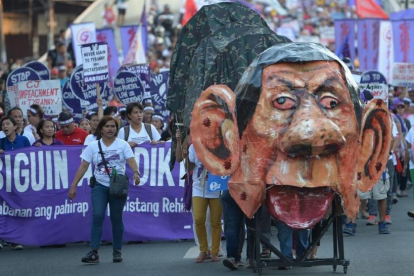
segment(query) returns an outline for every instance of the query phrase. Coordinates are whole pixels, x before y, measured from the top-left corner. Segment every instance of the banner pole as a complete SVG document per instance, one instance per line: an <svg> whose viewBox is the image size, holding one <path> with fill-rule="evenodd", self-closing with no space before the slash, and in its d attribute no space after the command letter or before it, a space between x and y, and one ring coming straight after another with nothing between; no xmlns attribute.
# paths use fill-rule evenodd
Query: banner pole
<svg viewBox="0 0 414 276"><path fill-rule="evenodd" d="M99 83L96 83L97 98L100 99L101 99L100 88Z"/></svg>

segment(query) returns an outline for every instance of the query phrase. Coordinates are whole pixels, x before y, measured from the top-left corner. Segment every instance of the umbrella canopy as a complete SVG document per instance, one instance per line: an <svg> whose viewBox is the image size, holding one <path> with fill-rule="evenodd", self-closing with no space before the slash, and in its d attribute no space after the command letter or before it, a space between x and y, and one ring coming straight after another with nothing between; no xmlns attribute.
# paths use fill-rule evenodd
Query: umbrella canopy
<svg viewBox="0 0 414 276"><path fill-rule="evenodd" d="M234 90L245 70L256 57L268 48L276 44L290 42L286 37L279 36L267 27L246 26L242 23L232 23L216 31L202 41L194 54L188 70L190 73L188 84L186 88L184 107L181 114L185 125L189 126L191 119L191 113L195 102L203 91L213 84L223 84Z"/></svg>
<svg viewBox="0 0 414 276"><path fill-rule="evenodd" d="M203 40L210 35L232 23L239 22L247 26L268 28L267 24L259 14L242 4L235 2L225 2L212 5L203 6L187 23L180 32L171 60L169 87L167 99L167 108L174 112L181 112L184 107L186 89L188 85L190 74L189 67L194 54ZM243 34L234 34L238 36Z"/></svg>

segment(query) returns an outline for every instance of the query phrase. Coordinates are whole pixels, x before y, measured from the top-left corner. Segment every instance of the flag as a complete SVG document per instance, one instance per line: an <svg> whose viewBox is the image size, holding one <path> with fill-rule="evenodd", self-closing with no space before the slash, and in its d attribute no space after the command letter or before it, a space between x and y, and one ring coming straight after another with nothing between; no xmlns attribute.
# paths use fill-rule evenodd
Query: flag
<svg viewBox="0 0 414 276"><path fill-rule="evenodd" d="M148 51L148 29L146 13L146 3L144 0L144 4L142 12L141 17L140 23L143 28L142 31L142 40L144 47L144 52L147 53Z"/></svg>
<svg viewBox="0 0 414 276"><path fill-rule="evenodd" d="M348 40L349 42L349 36L350 34L348 33L345 38L342 44L336 49L335 53L338 57L342 59L346 57L351 58L350 50Z"/></svg>
<svg viewBox="0 0 414 276"><path fill-rule="evenodd" d="M143 63L147 63L143 41L143 37L142 35L143 29L144 29L142 25L139 25L139 26L136 33L134 38L128 51L128 53L123 62L123 64L131 63L135 63L139 64Z"/></svg>
<svg viewBox="0 0 414 276"><path fill-rule="evenodd" d="M196 4L195 4L194 0L187 0L185 6L185 10L181 24L183 27L190 19L190 18L196 14L198 9L197 8Z"/></svg>
<svg viewBox="0 0 414 276"><path fill-rule="evenodd" d="M389 17L387 13L379 6L375 0L356 0L356 12L359 18L377 18L388 19Z"/></svg>

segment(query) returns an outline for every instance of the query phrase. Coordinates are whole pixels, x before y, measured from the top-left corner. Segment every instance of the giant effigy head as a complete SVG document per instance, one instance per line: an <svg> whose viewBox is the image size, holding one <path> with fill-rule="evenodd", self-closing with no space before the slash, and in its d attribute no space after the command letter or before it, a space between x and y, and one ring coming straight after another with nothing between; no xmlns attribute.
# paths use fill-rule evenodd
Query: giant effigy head
<svg viewBox="0 0 414 276"><path fill-rule="evenodd" d="M260 206L264 203L272 216L297 229L313 227L326 213L335 194L340 194L347 217L355 217L360 206L357 190L368 191L375 185L386 168L391 142L391 121L385 102L374 99L363 107L359 95L359 90L349 70L338 57L323 46L315 43L286 43L271 47L258 56L244 72L234 91L223 85L212 85L204 91L194 105L191 123L192 140L198 156L208 171L218 175L230 175L229 186L230 194L248 217L252 217Z"/></svg>

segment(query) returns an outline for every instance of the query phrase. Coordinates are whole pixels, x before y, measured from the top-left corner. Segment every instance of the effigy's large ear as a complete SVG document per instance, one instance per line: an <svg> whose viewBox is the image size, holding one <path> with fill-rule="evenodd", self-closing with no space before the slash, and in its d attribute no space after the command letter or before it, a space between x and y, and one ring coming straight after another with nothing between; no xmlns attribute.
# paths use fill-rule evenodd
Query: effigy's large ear
<svg viewBox="0 0 414 276"><path fill-rule="evenodd" d="M231 89L224 85L214 85L203 91L195 104L192 113L192 119L190 127L190 131L193 144L198 157L208 171L216 175L230 175L236 170L239 164L239 137L235 112L235 106L236 98Z"/></svg>
<svg viewBox="0 0 414 276"><path fill-rule="evenodd" d="M369 102L365 107L361 124L360 143L358 151L359 155L357 169L357 188L363 192L365 192L369 190L377 183L385 169L389 158L392 136L392 126L391 117L386 105L382 100L374 99Z"/></svg>

